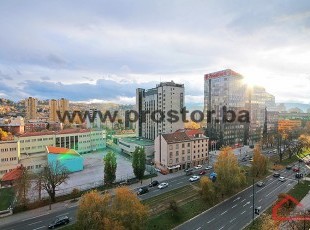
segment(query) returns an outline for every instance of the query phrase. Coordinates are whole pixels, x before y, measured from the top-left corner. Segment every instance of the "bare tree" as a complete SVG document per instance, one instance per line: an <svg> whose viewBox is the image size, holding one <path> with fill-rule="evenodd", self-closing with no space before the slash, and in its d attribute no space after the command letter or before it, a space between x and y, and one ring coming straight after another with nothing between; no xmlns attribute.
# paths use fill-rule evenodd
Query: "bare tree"
<svg viewBox="0 0 310 230"><path fill-rule="evenodd" d="M28 200L27 198L28 192L31 186L31 175L29 171L23 166L21 166L21 168L22 172L20 177L15 181L14 186L15 191L17 196L18 203L23 206L25 206L28 204Z"/></svg>
<svg viewBox="0 0 310 230"><path fill-rule="evenodd" d="M61 164L61 162L57 160L55 163L50 163L45 166L42 171L38 175L38 181L40 181L42 189L44 189L48 194L50 198L53 203L55 202L57 187L66 182L69 176L69 172L65 166Z"/></svg>

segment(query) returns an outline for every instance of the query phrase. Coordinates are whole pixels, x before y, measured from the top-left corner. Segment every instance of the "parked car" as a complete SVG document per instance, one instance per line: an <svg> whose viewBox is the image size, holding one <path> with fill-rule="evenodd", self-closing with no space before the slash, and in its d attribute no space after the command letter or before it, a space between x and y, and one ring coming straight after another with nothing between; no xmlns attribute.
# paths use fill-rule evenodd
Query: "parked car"
<svg viewBox="0 0 310 230"><path fill-rule="evenodd" d="M258 181L256 185L259 187L262 187L266 184L262 181L259 181L259 183Z"/></svg>
<svg viewBox="0 0 310 230"><path fill-rule="evenodd" d="M204 169L207 170L209 170L213 168L212 166L208 166Z"/></svg>
<svg viewBox="0 0 310 230"><path fill-rule="evenodd" d="M292 166L291 165L287 165L286 168L288 170L292 169Z"/></svg>
<svg viewBox="0 0 310 230"><path fill-rule="evenodd" d="M196 175L192 176L189 180L191 182L192 182L196 181L200 179L200 176L197 176Z"/></svg>
<svg viewBox="0 0 310 230"><path fill-rule="evenodd" d="M161 189L168 187L169 184L166 182L164 182L160 184L159 183L158 188Z"/></svg>
<svg viewBox="0 0 310 230"><path fill-rule="evenodd" d="M242 162L246 162L247 160L246 156L245 158L244 156L241 160Z"/></svg>
<svg viewBox="0 0 310 230"><path fill-rule="evenodd" d="M283 177L279 177L279 181L283 182L287 180Z"/></svg>
<svg viewBox="0 0 310 230"><path fill-rule="evenodd" d="M206 172L205 170L201 170L199 173L199 175L203 175L207 173Z"/></svg>
<svg viewBox="0 0 310 230"><path fill-rule="evenodd" d="M188 172L193 171L193 168L187 168L189 169L185 169L184 172Z"/></svg>
<svg viewBox="0 0 310 230"><path fill-rule="evenodd" d="M280 173L277 173L277 172L273 174L273 177L277 177L275 178L280 177Z"/></svg>
<svg viewBox="0 0 310 230"><path fill-rule="evenodd" d="M268 154L272 154L273 152L272 151L268 151Z"/></svg>
<svg viewBox="0 0 310 230"><path fill-rule="evenodd" d="M303 174L299 173L296 173L295 178L299 179L303 178Z"/></svg>
<svg viewBox="0 0 310 230"><path fill-rule="evenodd" d="M149 192L148 188L146 187L143 187L139 188L139 189L137 193L137 195L141 195Z"/></svg>
<svg viewBox="0 0 310 230"><path fill-rule="evenodd" d="M197 169L201 169L202 167L202 165L198 165L193 168Z"/></svg>
<svg viewBox="0 0 310 230"><path fill-rule="evenodd" d="M186 172L186 174L187 176L192 175L193 175L193 171L190 171Z"/></svg>
<svg viewBox="0 0 310 230"><path fill-rule="evenodd" d="M157 172L161 172L161 170L157 168L155 168L156 173Z"/></svg>
<svg viewBox="0 0 310 230"><path fill-rule="evenodd" d="M67 216L61 216L63 217L59 217L52 222L48 227L50 229L51 229L64 225L68 224L70 221L69 217Z"/></svg>
<svg viewBox="0 0 310 230"><path fill-rule="evenodd" d="M157 180L155 180L153 181L149 184L149 187L154 187L160 184L159 183Z"/></svg>
<svg viewBox="0 0 310 230"><path fill-rule="evenodd" d="M295 172L299 172L300 171L299 167L295 167L297 166L293 167L293 171Z"/></svg>

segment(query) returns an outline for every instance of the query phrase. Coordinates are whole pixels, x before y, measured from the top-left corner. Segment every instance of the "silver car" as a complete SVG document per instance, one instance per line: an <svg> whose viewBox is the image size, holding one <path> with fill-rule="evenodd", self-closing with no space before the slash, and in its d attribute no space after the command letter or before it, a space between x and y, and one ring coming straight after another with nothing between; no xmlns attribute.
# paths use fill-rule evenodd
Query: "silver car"
<svg viewBox="0 0 310 230"><path fill-rule="evenodd" d="M161 189L168 187L169 184L166 182L164 182L160 184L159 183L158 188Z"/></svg>

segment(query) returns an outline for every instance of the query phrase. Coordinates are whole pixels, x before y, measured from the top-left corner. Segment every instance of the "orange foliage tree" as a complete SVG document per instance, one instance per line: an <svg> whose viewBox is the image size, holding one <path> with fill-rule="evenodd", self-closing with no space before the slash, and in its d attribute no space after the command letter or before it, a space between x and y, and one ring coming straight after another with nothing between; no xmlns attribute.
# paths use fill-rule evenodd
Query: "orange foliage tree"
<svg viewBox="0 0 310 230"><path fill-rule="evenodd" d="M262 154L260 145L256 145L254 149L253 160L251 169L252 173L253 176L256 177L263 176L267 174L268 170L268 161L267 157Z"/></svg>
<svg viewBox="0 0 310 230"><path fill-rule="evenodd" d="M107 193L101 196L97 191L92 191L82 196L78 210L76 229L96 229L112 230L137 229L144 229L148 214L148 209L142 204L135 194L126 187L122 187L115 190L115 195L113 198Z"/></svg>

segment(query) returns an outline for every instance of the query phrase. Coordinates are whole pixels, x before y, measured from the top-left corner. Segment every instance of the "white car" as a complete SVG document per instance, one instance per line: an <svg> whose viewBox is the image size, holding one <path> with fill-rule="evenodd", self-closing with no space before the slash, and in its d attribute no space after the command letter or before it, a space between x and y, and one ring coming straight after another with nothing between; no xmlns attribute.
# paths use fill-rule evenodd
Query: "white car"
<svg viewBox="0 0 310 230"><path fill-rule="evenodd" d="M196 181L200 179L200 176L193 176L188 180L191 182L192 182Z"/></svg>
<svg viewBox="0 0 310 230"><path fill-rule="evenodd" d="M212 166L208 166L204 169L207 170L209 170L213 168Z"/></svg>
<svg viewBox="0 0 310 230"><path fill-rule="evenodd" d="M279 177L279 181L283 182L287 180L283 177Z"/></svg>
<svg viewBox="0 0 310 230"><path fill-rule="evenodd" d="M193 168L197 169L201 169L202 167L202 165L198 165Z"/></svg>
<svg viewBox="0 0 310 230"><path fill-rule="evenodd" d="M168 183L164 182L158 185L159 190L160 189L162 189L168 187Z"/></svg>

